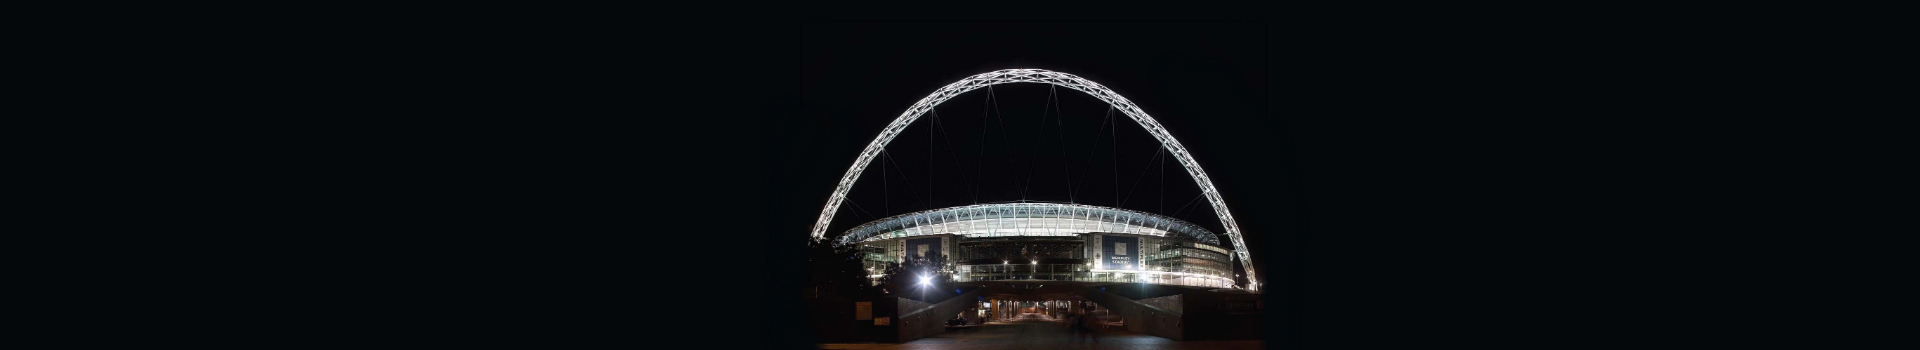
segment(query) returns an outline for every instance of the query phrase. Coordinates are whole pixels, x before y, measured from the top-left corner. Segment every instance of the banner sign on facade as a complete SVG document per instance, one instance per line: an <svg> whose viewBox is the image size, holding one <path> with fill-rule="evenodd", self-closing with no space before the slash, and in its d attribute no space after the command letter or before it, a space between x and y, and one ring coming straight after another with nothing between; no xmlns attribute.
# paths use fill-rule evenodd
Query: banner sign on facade
<svg viewBox="0 0 1920 350"><path fill-rule="evenodd" d="M1137 237L1104 236L1102 240L1102 254L1106 262L1107 269L1120 270L1136 270L1140 268L1140 254L1138 241Z"/></svg>
<svg viewBox="0 0 1920 350"><path fill-rule="evenodd" d="M941 255L942 250L941 237L932 237L928 238L910 239L906 240L906 248L905 255L910 259L926 259Z"/></svg>

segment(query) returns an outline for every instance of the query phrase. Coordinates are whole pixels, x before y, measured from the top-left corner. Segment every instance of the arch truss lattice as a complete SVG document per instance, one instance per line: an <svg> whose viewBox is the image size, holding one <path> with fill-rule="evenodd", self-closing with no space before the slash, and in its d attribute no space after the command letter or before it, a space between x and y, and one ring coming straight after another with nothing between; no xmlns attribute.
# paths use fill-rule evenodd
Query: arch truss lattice
<svg viewBox="0 0 1920 350"><path fill-rule="evenodd" d="M1221 222L1247 275L1250 290L1258 291L1260 287L1242 233L1216 187L1186 149L1160 124L1130 101L1100 84L1070 74L1038 69L1008 69L974 75L947 85L918 101L886 127L879 136L869 143L839 182L816 221L810 234L813 241L822 240L832 220L856 181L872 161L881 154L886 145L916 120L936 106L960 94L993 85L1016 83L1036 83L1056 85L1085 93L1105 102L1143 127L1154 137L1195 181Z"/></svg>

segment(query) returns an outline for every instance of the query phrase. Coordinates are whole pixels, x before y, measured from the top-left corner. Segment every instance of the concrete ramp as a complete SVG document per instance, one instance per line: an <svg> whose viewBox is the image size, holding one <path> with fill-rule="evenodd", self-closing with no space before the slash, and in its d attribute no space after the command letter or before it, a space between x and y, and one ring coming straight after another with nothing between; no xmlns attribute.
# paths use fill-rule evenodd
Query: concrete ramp
<svg viewBox="0 0 1920 350"><path fill-rule="evenodd" d="M931 304L904 298L898 298L898 342L906 342L940 333L945 331L945 321L962 312L975 307L979 304L976 299L988 288L975 288L974 290Z"/></svg>
<svg viewBox="0 0 1920 350"><path fill-rule="evenodd" d="M1093 286L1082 289L1081 296L1111 310L1124 319L1126 327L1129 331L1176 340L1210 340L1261 339L1260 324L1261 295L1241 292L1223 292L1195 288L1156 286L1121 285Z"/></svg>
<svg viewBox="0 0 1920 350"><path fill-rule="evenodd" d="M1182 313L1104 291L1097 287L1082 288L1080 295L1110 310L1123 319L1127 330L1174 340L1186 340ZM1178 294L1166 297L1180 298Z"/></svg>

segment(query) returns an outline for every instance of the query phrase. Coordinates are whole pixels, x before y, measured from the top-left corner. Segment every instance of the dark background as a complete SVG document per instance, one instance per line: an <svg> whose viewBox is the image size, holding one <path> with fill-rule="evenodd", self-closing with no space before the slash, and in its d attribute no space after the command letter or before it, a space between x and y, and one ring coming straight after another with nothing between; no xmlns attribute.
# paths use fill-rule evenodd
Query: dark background
<svg viewBox="0 0 1920 350"><path fill-rule="evenodd" d="M316 55L315 102L294 105L314 136L293 149L250 158L300 160L274 172L275 198L292 198L299 206L253 206L308 235L290 246L317 247L291 268L251 272L258 276L300 276L287 284L257 289L292 292L271 315L299 315L301 339L400 338L411 344L609 344L632 347L802 348L811 345L798 316L804 236L835 181L879 128L925 94L970 74L1026 66L1077 74L1113 88L1168 126L1210 173L1242 225L1266 283L1268 347L1298 348L1464 345L1521 349L1595 343L1636 344L1674 335L1739 336L1748 332L1714 325L1763 312L1699 287L1739 276L1727 261L1711 259L1729 216L1709 217L1737 178L1696 172L1726 162L1734 145L1704 141L1726 125L1696 119L1715 110L1699 91L1714 61L1684 55L1699 45L1642 39L1664 36L1535 23L1523 26L1351 21L1293 22L843 23L799 22L625 26L618 22L560 21L551 25L478 26L407 37L380 30ZM1037 121L1044 90L996 87L1011 134L995 136L1059 147L1016 123ZM1121 183L1128 184L1154 150L1144 131L1124 120L1118 132ZM1099 126L1085 95L1061 90L1064 131L1090 132ZM925 169L925 121L895 142L902 169ZM954 99L952 137L965 134L978 91ZM1055 201L1061 184L1041 166L1029 195ZM973 202L964 187L936 189L932 208ZM892 212L915 210L913 192L882 190ZM1085 202L1105 206L1112 186L1090 175ZM853 191L867 211L874 201L876 168ZM1192 183L1169 165L1168 203ZM981 201L1019 199L990 181ZM834 230L866 220L842 208ZM1155 194L1130 202L1128 208L1156 209ZM1025 146L1014 146L1010 168L1019 173ZM1196 224L1218 225L1202 212L1183 215Z"/></svg>

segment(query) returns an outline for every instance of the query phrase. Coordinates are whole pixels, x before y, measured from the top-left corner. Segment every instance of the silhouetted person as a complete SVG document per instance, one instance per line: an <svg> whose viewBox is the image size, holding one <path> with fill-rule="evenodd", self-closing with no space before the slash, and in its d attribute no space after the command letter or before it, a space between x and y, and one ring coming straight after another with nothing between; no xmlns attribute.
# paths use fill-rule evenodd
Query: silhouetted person
<svg viewBox="0 0 1920 350"><path fill-rule="evenodd" d="M1090 317L1084 317L1080 323L1083 333L1094 343L1098 343L1099 333L1093 323L1098 321L1100 325L1105 325L1104 320L1088 315Z"/></svg>
<svg viewBox="0 0 1920 350"><path fill-rule="evenodd" d="M1080 330L1077 322L1081 316L1077 314L1070 313L1063 316L1064 326L1068 332L1070 339L1076 337L1079 333Z"/></svg>

